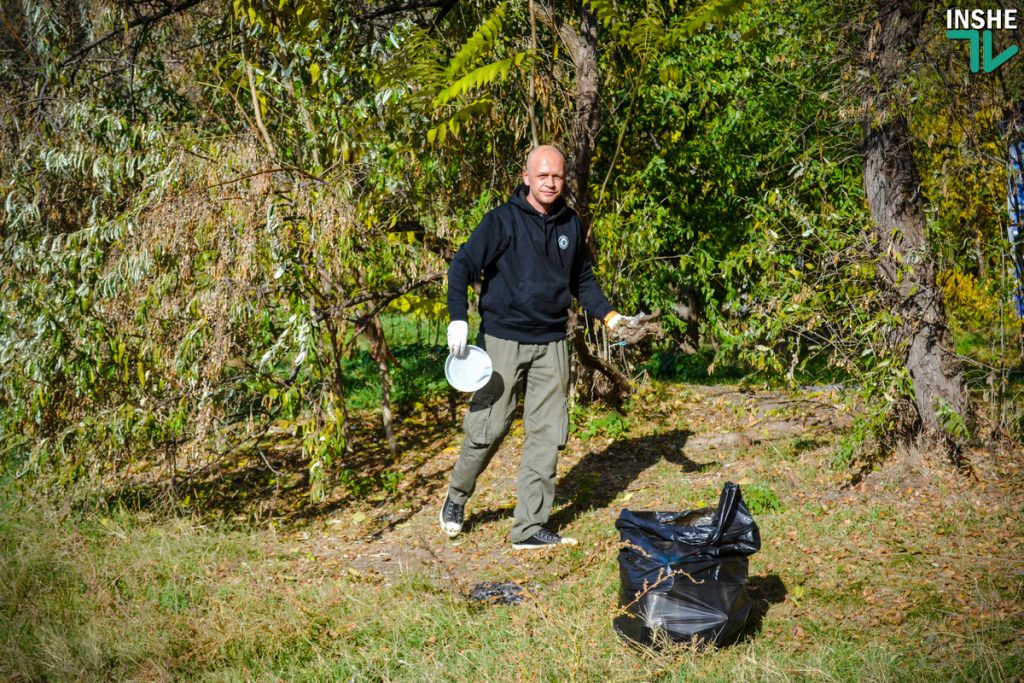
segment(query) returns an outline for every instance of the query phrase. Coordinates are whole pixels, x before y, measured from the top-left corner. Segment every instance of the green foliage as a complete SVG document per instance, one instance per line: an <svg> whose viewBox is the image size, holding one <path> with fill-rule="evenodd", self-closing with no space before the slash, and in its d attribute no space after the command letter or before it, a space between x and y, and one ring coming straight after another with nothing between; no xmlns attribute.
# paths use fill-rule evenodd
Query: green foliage
<svg viewBox="0 0 1024 683"><path fill-rule="evenodd" d="M502 25L508 6L508 2L500 2L494 10L466 40L445 68L444 75L449 79L453 78L470 70L480 57L489 52L502 34Z"/></svg>
<svg viewBox="0 0 1024 683"><path fill-rule="evenodd" d="M630 421L617 411L604 411L596 414L579 407L571 417L572 429L582 441L587 441L595 437L600 436L614 440L620 439L628 433L630 428Z"/></svg>
<svg viewBox="0 0 1024 683"><path fill-rule="evenodd" d="M606 0L586 0L586 4L600 23L609 31L620 44L628 46L636 52L658 55L668 54L681 47L683 41L708 26L711 22L726 18L738 11L746 4L748 0L711 0L683 14L677 12L677 5L674 1L666 6L649 3L644 4L636 10L637 16L632 20L617 3Z"/></svg>
<svg viewBox="0 0 1024 683"><path fill-rule="evenodd" d="M479 88L505 78L513 65L519 66L527 56L527 52L519 52L511 57L479 67L461 77L443 89L438 94L433 101L435 108L446 104L453 99L473 89Z"/></svg>
<svg viewBox="0 0 1024 683"><path fill-rule="evenodd" d="M865 242L859 169L844 149L788 145L808 119L834 125L835 111L826 94L837 76L819 67L833 47L824 26L826 9L803 4L795 16L784 17L768 6L751 7L714 34L702 35L663 54L642 69L633 119L623 122L622 149L644 150L617 158L599 157L598 168L607 183L595 224L606 272L621 308L672 311L676 289L695 289L704 300L707 331L717 341L717 357L708 367L741 362L766 375L784 374L820 354L845 354L839 343L848 330L866 325L864 304L872 285L873 270L862 266L871 246ZM844 319L847 308L860 318L841 330L826 327ZM826 96L804 97L805 88L820 88Z"/></svg>
<svg viewBox="0 0 1024 683"><path fill-rule="evenodd" d="M782 506L776 494L771 488L766 485L760 484L749 484L742 487L742 493L743 499L748 509L752 515L774 514L782 511Z"/></svg>
<svg viewBox="0 0 1024 683"><path fill-rule="evenodd" d="M681 28L685 35L690 35L706 26L710 23L727 17L741 9L745 5L745 0L711 0L703 5L690 12L688 16L683 19Z"/></svg>
<svg viewBox="0 0 1024 683"><path fill-rule="evenodd" d="M134 466L135 461L183 450L191 455L170 460L190 466L252 443L271 426L288 430L309 463L312 496L324 496L325 472L346 458L344 372L362 329L354 321L380 312L391 300L375 294L443 273L443 259L422 246L422 237L447 239L462 219L463 209L423 190L451 171L442 161L410 159L389 133L363 125L378 93L365 87L375 59L351 55L352 26L318 5L235 4L246 32L234 32L230 15L179 33L174 18L157 26L145 59L164 76L126 96L116 83L95 89L68 82L48 106L60 129L30 128L4 160L10 190L6 193L0 355L8 361L0 372L0 390L7 408L0 417L6 469L27 481L42 475L63 487L87 476ZM187 70L203 75L180 82L161 60L177 41L208 40L214 49L189 53ZM299 166L297 170L269 170L243 131L260 116L279 157L271 166ZM416 206L420 239L392 239L398 218ZM417 378L400 384L402 402L432 384ZM440 292L429 284L405 295L437 303ZM317 172L345 161L326 181L300 169L304 166ZM328 45L316 38L329 27L341 39ZM135 106L151 106L154 118L132 116ZM83 73L102 74L103 62L88 62ZM437 316L436 303L414 305ZM164 102L170 98L179 109L175 116Z"/></svg>
<svg viewBox="0 0 1024 683"><path fill-rule="evenodd" d="M365 499L378 490L387 495L392 495L396 492L403 477L403 472L392 470L387 470L370 475L361 475L345 468L338 475L339 483L354 499Z"/></svg>
<svg viewBox="0 0 1024 683"><path fill-rule="evenodd" d="M963 416L943 400L937 399L936 413L939 419L941 426L948 436L954 439L959 443L968 443L972 437L970 430Z"/></svg>
<svg viewBox="0 0 1024 683"><path fill-rule="evenodd" d="M741 380L748 374L745 368L738 364L729 366L713 365L715 355L713 349L702 349L693 354L684 354L674 349L669 350L655 350L641 367L654 378L662 380L699 384L735 383Z"/></svg>

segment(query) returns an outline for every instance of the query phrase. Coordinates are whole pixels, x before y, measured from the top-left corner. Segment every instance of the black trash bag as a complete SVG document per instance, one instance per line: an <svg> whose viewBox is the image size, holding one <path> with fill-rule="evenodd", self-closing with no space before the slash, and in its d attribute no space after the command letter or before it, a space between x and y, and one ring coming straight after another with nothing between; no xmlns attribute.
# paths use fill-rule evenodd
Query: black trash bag
<svg viewBox="0 0 1024 683"><path fill-rule="evenodd" d="M619 554L621 587L618 605L626 610L612 621L618 634L648 647L664 637L678 642L695 640L699 643L727 644L739 636L753 607L747 592L748 556L761 549L759 529L742 500L740 486L730 482L724 485L716 510L708 508L681 512L636 512L623 509L616 523L623 546Z"/></svg>

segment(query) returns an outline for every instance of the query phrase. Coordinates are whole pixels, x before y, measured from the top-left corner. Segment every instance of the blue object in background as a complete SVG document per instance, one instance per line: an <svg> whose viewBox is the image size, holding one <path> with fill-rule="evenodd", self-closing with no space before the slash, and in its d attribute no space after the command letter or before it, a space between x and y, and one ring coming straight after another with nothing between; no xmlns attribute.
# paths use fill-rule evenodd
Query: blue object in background
<svg viewBox="0 0 1024 683"><path fill-rule="evenodd" d="M1018 253L1018 247L1024 231L1024 139L1017 139L1009 145L1008 221L1007 236L1014 259L1017 284L1015 291L1015 298L1018 316L1024 317L1024 272L1022 272L1021 257Z"/></svg>

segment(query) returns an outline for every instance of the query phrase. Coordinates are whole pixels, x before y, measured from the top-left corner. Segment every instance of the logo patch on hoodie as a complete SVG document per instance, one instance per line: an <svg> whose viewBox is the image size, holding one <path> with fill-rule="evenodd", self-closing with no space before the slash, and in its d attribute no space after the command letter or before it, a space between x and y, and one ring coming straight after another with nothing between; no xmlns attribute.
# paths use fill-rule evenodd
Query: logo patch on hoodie
<svg viewBox="0 0 1024 683"><path fill-rule="evenodd" d="M569 247L569 241L568 237L564 235L560 235L558 238L558 245L560 249L565 250Z"/></svg>

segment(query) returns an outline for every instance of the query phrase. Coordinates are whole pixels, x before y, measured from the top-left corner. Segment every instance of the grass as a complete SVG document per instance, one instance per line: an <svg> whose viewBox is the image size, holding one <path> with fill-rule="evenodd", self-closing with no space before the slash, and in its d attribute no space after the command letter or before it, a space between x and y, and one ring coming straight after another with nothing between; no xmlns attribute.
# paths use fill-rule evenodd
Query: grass
<svg viewBox="0 0 1024 683"><path fill-rule="evenodd" d="M438 560L425 568L382 574L356 565L358 557L395 549L370 528L344 533L356 517L413 510L407 522L414 533L435 533L434 489L444 485L428 467L456 444L457 423L429 435L438 445L417 457L425 463L387 462L407 473L393 485L400 495L377 502L349 503L287 525L215 522L216 516L184 518L121 508L68 513L29 499L0 498L0 680L555 681L1013 681L1024 677L1024 561L1020 557L1024 516L1018 504L1024 470L1019 454L979 453L975 480L947 471L895 472L860 490L843 489L849 474L829 466L842 433L821 429L737 448L691 451L695 438L798 417L751 392L656 382L628 404L625 415L580 408L574 416L575 434L563 457L555 513L583 543L560 552L522 558L501 549L510 524L506 516L483 517L459 547L437 540ZM653 652L632 650L611 631L619 587L614 519L617 508L680 510L714 505L723 480L738 481L761 529L763 549L750 558L751 588L759 612L742 641L728 648L702 650L684 645ZM529 590L529 600L518 606L488 605L466 599L471 582L512 580ZM478 510L508 504L509 490L480 485ZM499 454L494 482L510 479ZM448 566L463 559L472 569ZM523 438L517 424L512 441Z"/></svg>
<svg viewBox="0 0 1024 683"><path fill-rule="evenodd" d="M714 681L1005 681L1024 675L1021 653L1021 563L1005 547L1019 540L1021 515L1012 504L999 511L977 507L969 500L920 499L913 507L889 495L859 502L825 503L806 494L815 474L804 451L799 486L786 486L773 469L762 473L761 495L782 502L758 515L765 547L750 560L754 586L775 586L762 619L740 644L706 651L682 646L655 653L636 651L619 642L610 627L618 589L615 537L603 509L582 514L573 530L589 543L478 578L512 580L530 588L531 598L522 606L483 605L465 599L466 586L442 572L401 574L389 581L284 544L275 529L228 528L123 512L62 519L46 507L8 504L0 526L0 678L7 680L122 680L457 681L461 680ZM665 481L664 489L643 488L631 503L665 508L666 500L695 501L712 493L705 484L685 482L666 460L652 466L651 481ZM792 459L767 460L780 468L794 467ZM328 530L311 524L304 534L325 534Z"/></svg>
<svg viewBox="0 0 1024 683"><path fill-rule="evenodd" d="M413 405L450 391L444 374L444 364L448 354L444 325L437 321L426 321L398 315L382 315L382 321L394 361L389 367L392 384L392 402L396 405ZM348 406L354 410L379 410L381 389L379 371L369 352L367 343L361 340L344 364ZM475 343L479 321L475 313L470 322L470 343Z"/></svg>
<svg viewBox="0 0 1024 683"><path fill-rule="evenodd" d="M410 680L625 680L698 681L1009 680L1023 672L1019 652L1006 651L999 643L1019 637L1020 617L1004 619L954 637L946 618L951 606L932 590L921 590L919 603L903 625L870 629L841 617L844 611L860 604L855 592L865 579L846 580L847 592L810 587L757 635L731 648L703 651L683 646L659 653L637 652L618 643L609 626L619 578L612 563L604 563L571 579L538 588L534 598L522 607L471 604L441 578L409 574L390 584L380 584L327 567L297 575L293 559L265 553L272 540L264 535L196 526L175 519L143 524L126 517L65 523L39 510L11 515L0 528L3 644L0 648L0 675L9 680ZM990 586L980 600L1002 600L1002 586ZM765 525L768 534L797 520L778 518ZM809 587L831 579L830 572L806 576ZM934 638L935 648L920 647Z"/></svg>

